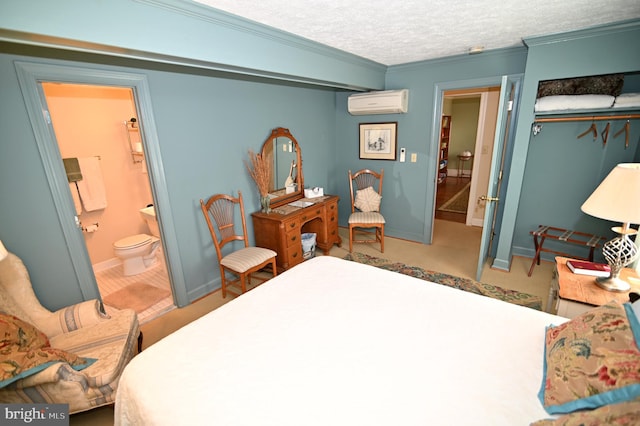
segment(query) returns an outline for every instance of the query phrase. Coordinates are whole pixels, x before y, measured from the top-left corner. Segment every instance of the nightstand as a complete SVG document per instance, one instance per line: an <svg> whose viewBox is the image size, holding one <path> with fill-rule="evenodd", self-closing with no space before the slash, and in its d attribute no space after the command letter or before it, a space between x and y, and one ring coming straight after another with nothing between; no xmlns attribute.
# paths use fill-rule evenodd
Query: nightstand
<svg viewBox="0 0 640 426"><path fill-rule="evenodd" d="M556 257L556 267L551 285L547 307L547 311L568 318L572 318L594 307L603 305L614 299L623 303L629 301L629 292L613 292L602 289L595 282L596 277L584 275L575 274L567 267L566 262L571 258L561 257ZM640 292L640 278L634 269L625 268L620 272L620 277L631 285L630 291Z"/></svg>

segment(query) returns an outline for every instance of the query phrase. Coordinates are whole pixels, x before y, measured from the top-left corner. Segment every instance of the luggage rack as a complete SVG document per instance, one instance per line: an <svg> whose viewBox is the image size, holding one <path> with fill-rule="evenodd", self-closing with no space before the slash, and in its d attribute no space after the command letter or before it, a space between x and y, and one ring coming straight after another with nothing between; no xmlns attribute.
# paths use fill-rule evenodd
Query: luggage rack
<svg viewBox="0 0 640 426"><path fill-rule="evenodd" d="M605 239L605 237L595 235L583 232L570 230L546 225L541 225L534 231L529 232L533 236L534 246L536 251L528 275L530 277L536 264L540 265L540 256L541 252L548 252L560 255L566 257L577 258L593 262L593 258L595 249L601 246ZM577 245L589 247L589 258L579 257L566 253L543 248L544 243L547 238Z"/></svg>

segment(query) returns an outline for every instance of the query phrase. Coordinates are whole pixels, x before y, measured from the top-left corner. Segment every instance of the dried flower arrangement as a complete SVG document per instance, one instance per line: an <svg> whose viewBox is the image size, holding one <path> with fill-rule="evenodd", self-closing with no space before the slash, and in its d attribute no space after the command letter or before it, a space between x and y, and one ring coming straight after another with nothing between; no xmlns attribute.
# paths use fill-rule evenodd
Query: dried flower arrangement
<svg viewBox="0 0 640 426"><path fill-rule="evenodd" d="M245 161L245 165L250 175L255 182L262 197L268 195L272 174L271 166L263 159L262 155L251 150L249 150L249 162Z"/></svg>
<svg viewBox="0 0 640 426"><path fill-rule="evenodd" d="M272 177L272 169L271 165L262 155L251 150L249 150L249 161L244 161L247 170L254 181L255 182L261 197L262 210L268 213L270 210L269 203L270 205L270 199L268 194Z"/></svg>

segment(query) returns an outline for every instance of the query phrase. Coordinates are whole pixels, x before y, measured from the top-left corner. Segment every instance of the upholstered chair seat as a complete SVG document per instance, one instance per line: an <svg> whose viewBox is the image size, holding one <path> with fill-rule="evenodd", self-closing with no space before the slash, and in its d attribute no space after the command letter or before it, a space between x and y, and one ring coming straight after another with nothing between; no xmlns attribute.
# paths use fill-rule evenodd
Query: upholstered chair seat
<svg viewBox="0 0 640 426"><path fill-rule="evenodd" d="M135 354L140 333L137 315L133 310L120 310L108 315L104 312L102 304L99 300L86 301L52 312L43 307L33 291L28 273L21 259L11 253L0 261L0 326L5 329L5 341L11 327L17 328L21 341L12 361L7 354L0 354L1 366L20 371L22 359L16 356L31 349L27 347L30 341L45 340L44 350L56 354L60 352L69 357L79 357L84 361L81 369L67 361L51 361L24 371L12 377L5 372L0 390L0 403L55 403L68 404L70 414L114 403L119 378L124 368ZM43 346L33 349L31 353L37 353ZM30 335L37 336L33 340Z"/></svg>

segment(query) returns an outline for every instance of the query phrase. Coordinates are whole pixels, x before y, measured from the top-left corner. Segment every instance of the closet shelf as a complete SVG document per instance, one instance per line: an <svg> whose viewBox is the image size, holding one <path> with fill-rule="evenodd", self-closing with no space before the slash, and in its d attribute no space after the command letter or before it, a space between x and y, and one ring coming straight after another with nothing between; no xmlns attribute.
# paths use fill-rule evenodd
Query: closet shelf
<svg viewBox="0 0 640 426"><path fill-rule="evenodd" d="M634 119L640 118L640 107L629 107L627 108L622 107L618 108L596 109L574 110L551 111L545 112L536 112L534 122L568 121L611 120Z"/></svg>

